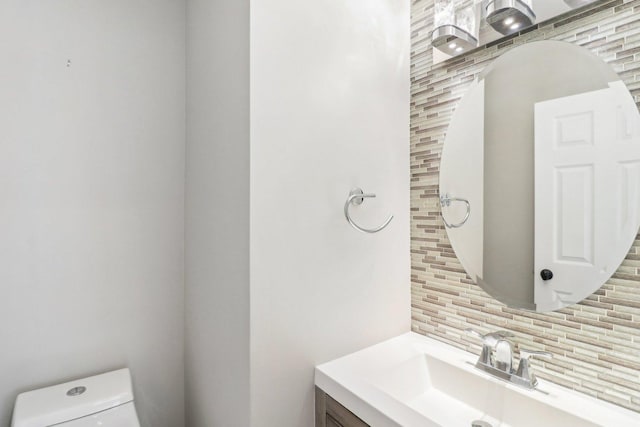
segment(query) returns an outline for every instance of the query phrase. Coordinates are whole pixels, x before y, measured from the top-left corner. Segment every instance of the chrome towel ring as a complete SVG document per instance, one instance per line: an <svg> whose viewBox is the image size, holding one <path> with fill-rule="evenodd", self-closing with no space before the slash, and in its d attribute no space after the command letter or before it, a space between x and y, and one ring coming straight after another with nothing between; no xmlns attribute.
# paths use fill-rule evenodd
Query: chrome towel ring
<svg viewBox="0 0 640 427"><path fill-rule="evenodd" d="M462 202L466 204L466 214L464 218L461 222L453 224L449 224L446 220L443 213L441 208L441 216L446 227L449 228L458 228L465 224L469 218L470 214L470 204L467 199L454 197L450 197L448 193L443 194L445 195L440 195L440 201L441 207L450 206L451 202L456 201Z"/></svg>
<svg viewBox="0 0 640 427"><path fill-rule="evenodd" d="M344 214L349 224L354 228L359 231L366 233L376 233L382 230L387 227L393 218L393 215L390 215L382 225L378 227L371 229L364 228L358 225L354 222L350 216L349 211L350 205L358 205L362 204L365 198L373 198L377 196L372 193L364 194L363 190L359 188L354 188L356 189L351 190L347 199L344 206Z"/></svg>

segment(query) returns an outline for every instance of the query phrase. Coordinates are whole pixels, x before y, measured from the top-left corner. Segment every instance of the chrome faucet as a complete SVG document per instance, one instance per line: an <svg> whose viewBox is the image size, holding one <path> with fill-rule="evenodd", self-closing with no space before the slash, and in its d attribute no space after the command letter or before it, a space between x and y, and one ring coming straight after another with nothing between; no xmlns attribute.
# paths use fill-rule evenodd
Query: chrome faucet
<svg viewBox="0 0 640 427"><path fill-rule="evenodd" d="M520 361L517 369L513 369L513 355L514 343L508 339L516 336L511 332L502 330L486 334L482 334L472 329L466 329L467 333L483 341L482 350L479 358L475 366L479 369L496 377L525 388L530 389L535 389L538 383L536 378L530 367L529 360L532 357L552 358L554 356L549 352L520 349Z"/></svg>
<svg viewBox="0 0 640 427"><path fill-rule="evenodd" d="M520 360L519 365L516 371L514 379L522 386L533 389L538 385L538 381L529 364L529 359L532 357L537 357L549 359L553 358L553 354L545 351L536 351L524 349L520 349Z"/></svg>

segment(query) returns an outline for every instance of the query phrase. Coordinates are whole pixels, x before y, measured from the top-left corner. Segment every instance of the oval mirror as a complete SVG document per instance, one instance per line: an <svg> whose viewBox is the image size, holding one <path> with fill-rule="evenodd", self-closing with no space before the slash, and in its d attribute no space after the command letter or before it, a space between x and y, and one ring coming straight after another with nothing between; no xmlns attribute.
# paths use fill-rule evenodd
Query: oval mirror
<svg viewBox="0 0 640 427"><path fill-rule="evenodd" d="M441 160L440 197L442 215L452 247L470 277L490 295L511 307L539 311L552 311L580 301L600 288L618 268L636 238L640 221L640 115L632 97L614 70L586 49L565 42L541 41L517 47L494 61L478 78L456 109L446 136Z"/></svg>

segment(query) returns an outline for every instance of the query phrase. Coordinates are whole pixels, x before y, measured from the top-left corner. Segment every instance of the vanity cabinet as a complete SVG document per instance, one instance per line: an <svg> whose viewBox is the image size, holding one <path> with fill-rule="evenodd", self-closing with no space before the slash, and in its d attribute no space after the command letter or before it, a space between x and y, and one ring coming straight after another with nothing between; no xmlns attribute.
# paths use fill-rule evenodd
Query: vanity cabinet
<svg viewBox="0 0 640 427"><path fill-rule="evenodd" d="M315 427L370 427L367 424L318 387L315 387Z"/></svg>

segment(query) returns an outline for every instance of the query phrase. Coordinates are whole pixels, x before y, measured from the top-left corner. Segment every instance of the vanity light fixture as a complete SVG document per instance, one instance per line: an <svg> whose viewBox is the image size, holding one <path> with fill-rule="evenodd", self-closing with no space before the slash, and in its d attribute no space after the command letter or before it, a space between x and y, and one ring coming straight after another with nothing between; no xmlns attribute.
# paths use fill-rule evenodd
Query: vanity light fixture
<svg viewBox="0 0 640 427"><path fill-rule="evenodd" d="M486 5L486 22L495 30L504 35L510 34L521 28L528 27L536 22L536 16L532 9L532 0L490 0Z"/></svg>
<svg viewBox="0 0 640 427"><path fill-rule="evenodd" d="M433 29L431 33L431 44L434 51L433 62L435 64L445 61L449 58L465 54L482 46L487 46L501 39L505 36L513 36L527 29L534 30L535 25L538 21L542 22L564 14L574 14L602 0L433 0Z"/></svg>
<svg viewBox="0 0 640 427"><path fill-rule="evenodd" d="M476 48L478 45L476 15L475 0L435 0L434 29L432 33L432 46L449 55L457 55L463 52Z"/></svg>

